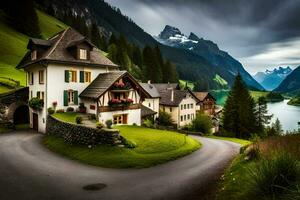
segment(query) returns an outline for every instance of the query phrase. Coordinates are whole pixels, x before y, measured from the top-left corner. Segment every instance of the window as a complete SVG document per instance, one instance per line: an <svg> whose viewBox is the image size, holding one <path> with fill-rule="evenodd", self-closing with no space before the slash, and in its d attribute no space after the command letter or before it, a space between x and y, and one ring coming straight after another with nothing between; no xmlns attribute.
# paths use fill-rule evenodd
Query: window
<svg viewBox="0 0 300 200"><path fill-rule="evenodd" d="M148 105L149 109L151 107L151 103L149 103Z"/></svg>
<svg viewBox="0 0 300 200"><path fill-rule="evenodd" d="M91 82L91 72L84 72L84 73L85 82L89 82L87 83Z"/></svg>
<svg viewBox="0 0 300 200"><path fill-rule="evenodd" d="M183 110L183 105L181 105L181 110Z"/></svg>
<svg viewBox="0 0 300 200"><path fill-rule="evenodd" d="M75 91L68 91L68 103L70 104L74 104L74 99L75 101L74 95L75 97L74 92Z"/></svg>
<svg viewBox="0 0 300 200"><path fill-rule="evenodd" d="M83 60L86 60L87 58L87 50L85 49L80 49L79 52L79 58Z"/></svg>
<svg viewBox="0 0 300 200"><path fill-rule="evenodd" d="M69 73L69 82L77 82L77 71L73 70L70 70Z"/></svg>
<svg viewBox="0 0 300 200"><path fill-rule="evenodd" d="M127 114L122 114L124 115L117 115L113 116L113 123L116 124L127 124Z"/></svg>
<svg viewBox="0 0 300 200"><path fill-rule="evenodd" d="M181 116L181 123L183 120L183 116Z"/></svg>
<svg viewBox="0 0 300 200"><path fill-rule="evenodd" d="M184 119L186 122L186 115L184 115Z"/></svg>
<svg viewBox="0 0 300 200"><path fill-rule="evenodd" d="M34 49L31 53L31 60L36 60L37 58L37 51L35 50Z"/></svg>
<svg viewBox="0 0 300 200"><path fill-rule="evenodd" d="M187 109L190 109L190 104L188 104L187 107Z"/></svg>
<svg viewBox="0 0 300 200"><path fill-rule="evenodd" d="M188 120L190 120L190 114L188 114L187 117Z"/></svg>
<svg viewBox="0 0 300 200"><path fill-rule="evenodd" d="M186 109L186 104L184 104L184 109Z"/></svg>
<svg viewBox="0 0 300 200"><path fill-rule="evenodd" d="M42 99L40 100L44 100L44 92L42 92L38 91L37 94L37 98Z"/></svg>
<svg viewBox="0 0 300 200"><path fill-rule="evenodd" d="M172 108L170 106L169 111L172 112Z"/></svg>
<svg viewBox="0 0 300 200"><path fill-rule="evenodd" d="M191 109L193 109L193 106L195 105L191 104Z"/></svg>
<svg viewBox="0 0 300 200"><path fill-rule="evenodd" d="M28 81L29 85L33 85L34 83L34 73L32 72L28 72Z"/></svg>
<svg viewBox="0 0 300 200"><path fill-rule="evenodd" d="M44 84L44 70L40 70L39 73L39 82L40 84Z"/></svg>

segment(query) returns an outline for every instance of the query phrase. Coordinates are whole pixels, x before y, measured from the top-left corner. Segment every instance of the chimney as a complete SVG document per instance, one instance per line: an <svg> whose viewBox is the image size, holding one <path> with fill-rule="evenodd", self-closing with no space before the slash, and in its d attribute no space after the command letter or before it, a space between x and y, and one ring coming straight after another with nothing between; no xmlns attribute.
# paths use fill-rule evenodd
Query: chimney
<svg viewBox="0 0 300 200"><path fill-rule="evenodd" d="M151 80L148 80L148 84L151 84Z"/></svg>
<svg viewBox="0 0 300 200"><path fill-rule="evenodd" d="M173 103L174 99L174 89L172 87L171 92L171 100Z"/></svg>

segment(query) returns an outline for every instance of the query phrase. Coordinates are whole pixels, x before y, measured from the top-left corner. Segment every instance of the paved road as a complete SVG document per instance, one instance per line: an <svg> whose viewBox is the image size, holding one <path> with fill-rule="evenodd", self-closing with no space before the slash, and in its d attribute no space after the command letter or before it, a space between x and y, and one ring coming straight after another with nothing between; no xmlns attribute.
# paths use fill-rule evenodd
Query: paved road
<svg viewBox="0 0 300 200"><path fill-rule="evenodd" d="M183 199L187 195L200 188L205 189L208 183L216 179L220 172L238 151L239 145L229 142L197 137L194 138L201 141L203 145L201 149L183 158L150 168L142 169L124 169L120 170L95 167L82 164L71 160L65 159L51 152L42 146L41 141L42 135L31 133L27 131L5 134L0 135L0 200L12 200L16 199L29 200L54 200L59 199L86 200L84 199L111 200L116 199L120 200L168 199ZM95 183L105 183L106 187L97 191L92 191L82 190L83 186Z"/></svg>

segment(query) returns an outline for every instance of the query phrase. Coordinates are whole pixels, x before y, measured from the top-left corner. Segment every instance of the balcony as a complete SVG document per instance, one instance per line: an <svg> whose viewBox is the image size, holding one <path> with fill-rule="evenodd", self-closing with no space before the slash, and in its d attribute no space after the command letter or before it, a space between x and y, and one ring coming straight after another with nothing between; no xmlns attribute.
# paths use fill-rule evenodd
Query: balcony
<svg viewBox="0 0 300 200"><path fill-rule="evenodd" d="M118 111L131 110L140 109L141 108L141 104L124 105L123 105L121 104L118 106L103 106L99 107L99 112L101 112L99 113L104 112Z"/></svg>

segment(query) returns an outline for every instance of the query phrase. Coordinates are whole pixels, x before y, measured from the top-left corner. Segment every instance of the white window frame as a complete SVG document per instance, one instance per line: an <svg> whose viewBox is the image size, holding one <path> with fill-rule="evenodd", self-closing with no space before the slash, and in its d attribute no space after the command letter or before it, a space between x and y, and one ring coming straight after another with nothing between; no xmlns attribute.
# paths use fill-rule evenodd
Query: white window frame
<svg viewBox="0 0 300 200"><path fill-rule="evenodd" d="M87 60L87 50L85 49L79 49L79 59L83 60Z"/></svg>

